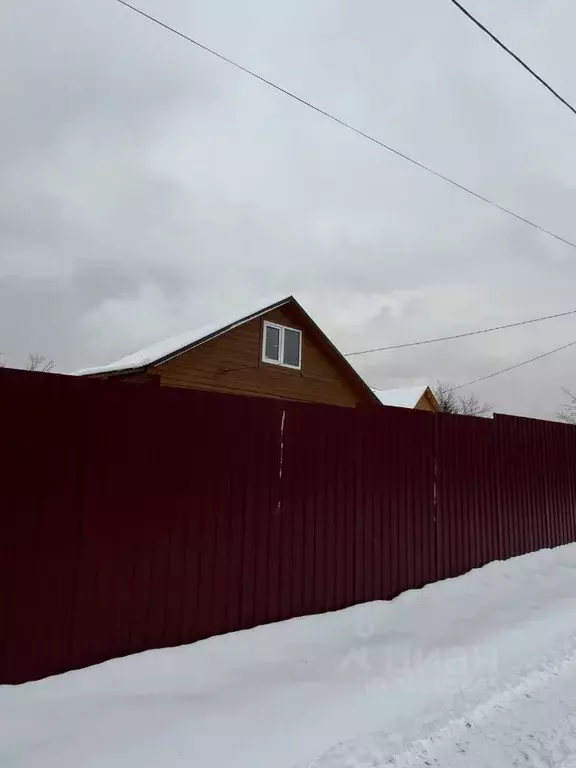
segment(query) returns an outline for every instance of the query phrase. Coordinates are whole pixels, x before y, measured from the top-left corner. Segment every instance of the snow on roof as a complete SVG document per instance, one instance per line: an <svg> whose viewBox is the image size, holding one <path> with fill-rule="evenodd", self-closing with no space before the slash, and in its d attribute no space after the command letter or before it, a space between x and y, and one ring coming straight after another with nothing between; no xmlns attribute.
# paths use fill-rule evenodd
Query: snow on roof
<svg viewBox="0 0 576 768"><path fill-rule="evenodd" d="M408 408L415 408L418 403L428 388L427 385L413 386L415 387L384 390L373 389L373 391L383 405Z"/></svg>
<svg viewBox="0 0 576 768"><path fill-rule="evenodd" d="M253 319L270 310L288 303L293 298L284 296L260 305L255 310L254 305L247 311L236 311L232 317L221 317L213 322L182 334L170 337L108 364L81 369L72 374L79 376L137 369L153 364L187 348L191 348L205 341Z"/></svg>

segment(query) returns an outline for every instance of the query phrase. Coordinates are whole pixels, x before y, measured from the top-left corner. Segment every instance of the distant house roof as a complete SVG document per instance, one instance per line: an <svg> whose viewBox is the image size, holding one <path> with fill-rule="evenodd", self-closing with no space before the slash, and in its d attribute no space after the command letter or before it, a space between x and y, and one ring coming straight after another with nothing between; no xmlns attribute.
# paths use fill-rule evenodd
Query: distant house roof
<svg viewBox="0 0 576 768"><path fill-rule="evenodd" d="M383 405L407 408L414 409L421 399L427 395L434 397L430 389L427 385L414 386L414 387L385 390L372 389L373 391Z"/></svg>

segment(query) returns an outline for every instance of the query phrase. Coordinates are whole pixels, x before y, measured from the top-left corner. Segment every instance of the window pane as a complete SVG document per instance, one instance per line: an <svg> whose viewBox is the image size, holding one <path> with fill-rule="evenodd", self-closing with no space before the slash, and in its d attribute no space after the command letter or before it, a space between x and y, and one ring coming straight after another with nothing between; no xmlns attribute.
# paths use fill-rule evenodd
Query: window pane
<svg viewBox="0 0 576 768"><path fill-rule="evenodd" d="M265 340L264 357L271 360L280 361L280 330L281 329L269 326L265 326Z"/></svg>
<svg viewBox="0 0 576 768"><path fill-rule="evenodd" d="M284 341L283 360L284 364L297 367L300 367L300 332L298 331L286 328L284 331Z"/></svg>

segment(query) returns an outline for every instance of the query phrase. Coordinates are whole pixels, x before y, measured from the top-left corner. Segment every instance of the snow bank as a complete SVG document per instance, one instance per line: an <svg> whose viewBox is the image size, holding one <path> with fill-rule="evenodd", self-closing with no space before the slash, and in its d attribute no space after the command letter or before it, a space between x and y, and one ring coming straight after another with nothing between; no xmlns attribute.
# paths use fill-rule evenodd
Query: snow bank
<svg viewBox="0 0 576 768"><path fill-rule="evenodd" d="M290 768L294 766L417 766L510 766L517 759L525 765L561 765L561 761L538 763L546 749L568 754L576 728L569 713L576 700L576 544L490 565L459 578L409 592L390 603L377 602L326 615L303 618L212 639L191 646L145 653L23 686L0 688L0 765L4 768L173 768L181 766L233 768Z"/></svg>

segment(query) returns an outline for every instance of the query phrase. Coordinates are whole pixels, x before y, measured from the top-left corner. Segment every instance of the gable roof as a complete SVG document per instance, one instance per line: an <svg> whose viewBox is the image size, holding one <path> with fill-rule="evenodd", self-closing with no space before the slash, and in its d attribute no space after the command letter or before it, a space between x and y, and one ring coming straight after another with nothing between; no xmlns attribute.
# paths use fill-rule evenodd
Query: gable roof
<svg viewBox="0 0 576 768"><path fill-rule="evenodd" d="M351 381L356 388L363 391L368 400L376 404L378 400L374 393L364 380L292 295L274 300L263 307L251 309L243 315L219 319L215 322L177 336L171 337L108 364L77 370L73 375L82 376L93 375L133 373L157 366L183 354L209 341L274 310L288 305L296 311L306 326L321 342L340 368L341 372Z"/></svg>
<svg viewBox="0 0 576 768"><path fill-rule="evenodd" d="M247 322L295 300L291 296L276 299L264 307L245 309L239 317L238 311L232 316L223 316L211 323L203 325L195 329L167 338L112 362L104 365L85 368L74 372L77 376L111 373L122 373L157 365L182 354Z"/></svg>
<svg viewBox="0 0 576 768"><path fill-rule="evenodd" d="M434 397L430 387L426 385L413 386L414 387L385 390L372 389L373 391L382 404L389 406L409 408L413 409L425 395L430 395Z"/></svg>

